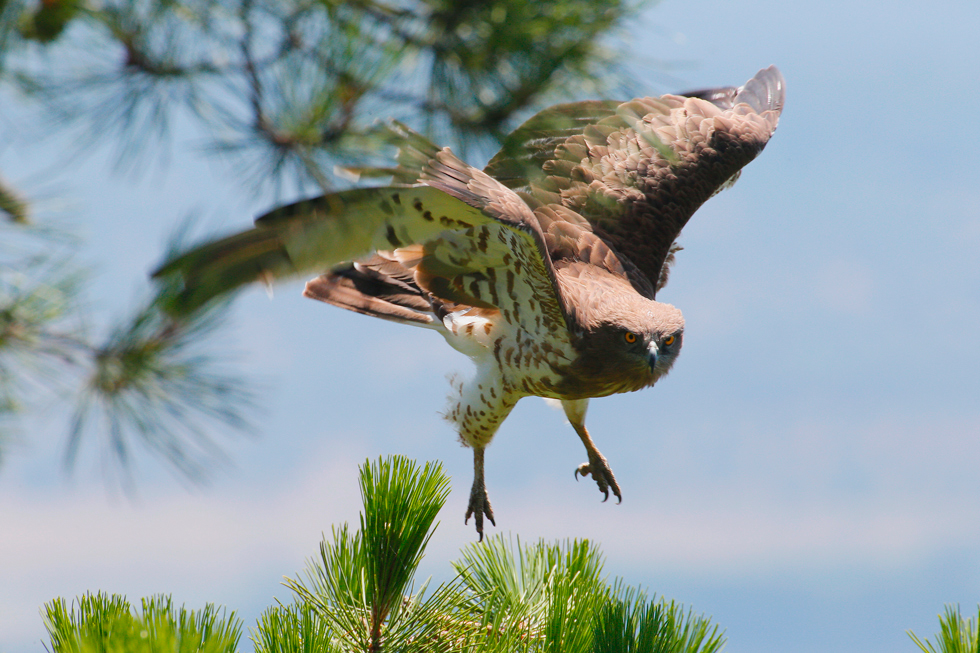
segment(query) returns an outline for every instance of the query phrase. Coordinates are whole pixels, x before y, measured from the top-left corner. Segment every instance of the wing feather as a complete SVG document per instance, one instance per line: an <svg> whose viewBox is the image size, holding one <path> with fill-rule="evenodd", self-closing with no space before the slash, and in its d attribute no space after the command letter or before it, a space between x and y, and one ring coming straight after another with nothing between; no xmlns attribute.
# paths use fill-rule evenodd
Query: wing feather
<svg viewBox="0 0 980 653"><path fill-rule="evenodd" d="M446 306L499 311L526 329L555 331L567 326L570 313L556 281L556 269L584 262L628 279L639 293L652 298L665 281L680 230L702 202L735 179L740 169L760 152L775 129L784 100L783 79L774 66L760 72L743 87L714 89L620 103L594 101L554 106L534 116L512 134L482 173L398 123L391 128L392 139L399 144L398 167L391 170L394 186L353 189L283 206L260 218L253 229L197 247L167 262L153 276L180 278L183 288L170 299L169 309L176 314L191 312L215 297L250 282L332 270L310 282L308 295L354 310L396 320L425 323ZM542 309L536 315L522 314L521 307L529 297ZM391 252L385 263L378 263L378 254Z"/></svg>
<svg viewBox="0 0 980 653"><path fill-rule="evenodd" d="M516 193L458 159L447 149L440 150L419 135L396 124L393 132L402 139L395 180L415 182L380 188L362 188L326 195L281 207L257 219L255 228L196 248L173 259L153 274L157 277L178 276L183 286L167 307L175 314L185 314L245 283L341 268L311 283L307 294L353 310L404 321L427 322L416 300L388 285L365 286L367 281L386 281L364 272L343 274L344 265L359 262L368 269L377 252L390 251L415 288L463 310L469 307L500 310L505 319L532 333L567 331L565 309L559 296L551 263L536 216ZM378 302L367 301L368 289L387 295ZM521 311L527 298L534 298L538 311Z"/></svg>
<svg viewBox="0 0 980 653"><path fill-rule="evenodd" d="M215 297L257 280L267 281L324 271L344 262L352 261L378 250L389 249L433 238L447 230L468 228L477 223L493 221L490 216L434 188L421 185L354 189L294 203L277 209L258 219L254 228L195 248L164 264L153 277L179 275L183 286L168 308L177 315L192 312Z"/></svg>
<svg viewBox="0 0 980 653"><path fill-rule="evenodd" d="M617 256L636 290L652 298L665 281L678 235L697 208L712 195L734 182L742 167L760 153L775 130L784 101L784 81L777 68L765 68L742 87L689 92L688 96L667 95L659 98L642 98L617 104L591 102L557 106L539 113L515 131L502 151L490 161L485 171L531 198L528 203L537 209L559 205L586 220L588 227L575 220L575 224L601 240L615 255L600 257L608 262ZM549 244L564 243L563 247L549 251L556 266L562 266L561 259L595 261L596 246L583 235L576 240L586 246L570 247L568 239L552 238ZM542 136L542 125L559 124L562 116L566 116L566 127L554 136Z"/></svg>

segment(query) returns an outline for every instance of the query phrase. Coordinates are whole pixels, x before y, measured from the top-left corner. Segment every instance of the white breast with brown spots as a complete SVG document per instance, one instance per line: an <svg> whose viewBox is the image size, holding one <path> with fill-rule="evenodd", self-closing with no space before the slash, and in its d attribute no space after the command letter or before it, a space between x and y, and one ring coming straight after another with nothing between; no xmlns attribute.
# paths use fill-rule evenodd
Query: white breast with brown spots
<svg viewBox="0 0 980 653"><path fill-rule="evenodd" d="M493 305L493 309L474 309L451 312L435 325L452 347L472 358L476 366L474 378L464 381L457 376L451 379L452 392L445 417L455 424L462 440L471 446L482 447L489 443L499 426L520 398L532 395L556 397L555 391L561 372L575 357L564 320L556 308L554 290L546 274L530 272L541 265L540 254L534 250L527 236L496 225L479 226L480 237L464 240L471 246L457 249L465 257L470 268L482 271L468 278L465 288L469 295ZM440 251L444 257L449 253L444 242Z"/></svg>
<svg viewBox="0 0 980 653"><path fill-rule="evenodd" d="M445 417L455 425L462 441L469 446L485 447L519 399L532 395L557 398L554 388L560 376L560 369L575 357L567 338L556 341L539 340L520 327L496 317L471 316L461 311L445 316L441 333L452 346L472 359L476 366L476 374L466 381L458 375L451 376L450 383L452 388Z"/></svg>

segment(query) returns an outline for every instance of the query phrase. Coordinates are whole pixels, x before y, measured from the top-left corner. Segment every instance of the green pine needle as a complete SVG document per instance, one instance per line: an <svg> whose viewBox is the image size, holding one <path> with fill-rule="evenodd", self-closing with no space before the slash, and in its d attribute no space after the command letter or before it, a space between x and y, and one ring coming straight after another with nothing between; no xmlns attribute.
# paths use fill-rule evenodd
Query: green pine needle
<svg viewBox="0 0 980 653"><path fill-rule="evenodd" d="M600 552L587 540L573 540L558 544L548 544L543 541L522 547L519 538L516 545L500 536L494 536L479 544L472 544L463 549L461 559L454 565L469 596L473 610L501 620L506 629L516 628L523 632L529 644L535 643L535 650L586 650L591 639L592 616L601 606L608 592L607 587L601 577L603 561Z"/></svg>
<svg viewBox="0 0 980 653"><path fill-rule="evenodd" d="M377 611L372 620L378 625L399 606L404 591L407 587L424 553L425 548L434 531L435 518L447 499L450 491L450 481L438 464L427 463L419 470L414 462L404 457L395 456L374 464L361 465L360 484L364 510L361 516L361 532L365 548L368 578L367 597Z"/></svg>
<svg viewBox="0 0 980 653"><path fill-rule="evenodd" d="M944 615L939 615L940 631L936 639L936 647L928 640L923 642L911 631L906 632L916 645L925 653L980 653L980 605L978 605L977 619L963 619L959 606L947 605L944 611Z"/></svg>
<svg viewBox="0 0 980 653"><path fill-rule="evenodd" d="M297 602L287 606L280 604L267 609L259 618L257 628L251 632L255 653L339 653L343 650L337 646L330 630L315 608L308 602Z"/></svg>
<svg viewBox="0 0 980 653"><path fill-rule="evenodd" d="M654 653L717 653L725 642L716 625L671 601L648 599L645 593L617 581L611 588L602 576L602 557L595 545L583 540L523 545L498 536L467 546L455 566L458 577L429 593L426 583L416 591L411 581L434 527L435 516L446 500L449 480L436 462L421 466L402 457L395 456L362 465L360 483L364 505L360 530L353 532L346 525L333 529L331 540L323 539L319 559L309 563L305 580L285 580L297 597L290 605L280 603L265 611L250 634L256 653ZM87 594L75 600L70 610L62 598L45 605L45 623L51 637L51 653L191 653L216 653L236 650L242 627L233 614L227 617L210 604L198 612L177 611L166 595L143 600L141 613L132 610L125 597ZM950 626L977 635L971 621L963 626L960 619ZM942 648L943 653L977 653L975 648Z"/></svg>
<svg viewBox="0 0 980 653"><path fill-rule="evenodd" d="M714 653L723 647L725 640L717 626L710 625L710 620L689 610L685 613L683 606L663 599L647 598L646 593L617 581L608 600L595 617L593 653Z"/></svg>
<svg viewBox="0 0 980 653"><path fill-rule="evenodd" d="M44 605L45 626L49 634L52 653L236 653L243 625L235 614L210 604L197 611L175 607L170 596L160 595L142 599L140 612L136 612L124 596L88 593L75 599L70 608L62 597Z"/></svg>
<svg viewBox="0 0 980 653"><path fill-rule="evenodd" d="M352 533L346 525L332 530L332 541L322 541L320 559L309 563L305 581L287 579L286 583L300 598L313 606L330 629L352 650L373 650L389 640L405 642L411 639L410 628L402 628L416 612L424 587L413 595L411 585L416 570L435 527L434 520L449 494L449 480L438 464L428 463L421 468L406 458L394 456L374 463L366 462L361 468L360 483L364 509L359 532ZM421 629L421 622L416 619L415 624Z"/></svg>

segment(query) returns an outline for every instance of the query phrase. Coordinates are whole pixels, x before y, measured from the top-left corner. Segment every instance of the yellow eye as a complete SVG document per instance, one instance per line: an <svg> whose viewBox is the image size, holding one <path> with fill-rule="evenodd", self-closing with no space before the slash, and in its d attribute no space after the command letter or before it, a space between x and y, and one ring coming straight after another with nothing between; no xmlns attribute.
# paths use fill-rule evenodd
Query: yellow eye
<svg viewBox="0 0 980 653"><path fill-rule="evenodd" d="M629 344L634 344L637 340L637 335L632 332L625 332L624 337L625 341Z"/></svg>
<svg viewBox="0 0 980 653"><path fill-rule="evenodd" d="M663 340L663 344L667 346L673 345L676 339L675 336L671 335L669 336Z"/></svg>

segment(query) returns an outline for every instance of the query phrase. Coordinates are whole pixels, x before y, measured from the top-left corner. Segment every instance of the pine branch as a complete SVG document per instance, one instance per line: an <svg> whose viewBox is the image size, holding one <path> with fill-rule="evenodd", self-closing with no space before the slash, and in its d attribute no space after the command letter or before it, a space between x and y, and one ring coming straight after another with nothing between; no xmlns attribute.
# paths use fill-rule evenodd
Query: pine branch
<svg viewBox="0 0 980 653"><path fill-rule="evenodd" d="M19 193L9 185L0 176L0 212L4 213L11 222L25 224L29 223L29 206L27 200L21 197Z"/></svg>
<svg viewBox="0 0 980 653"><path fill-rule="evenodd" d="M70 607L60 598L44 605L44 622L50 638L52 653L129 653L136 651L151 653L172 653L178 651L194 651L198 653L237 653L243 623L235 614L210 604L199 610L188 610L182 605L178 610L170 596L162 595L145 598L141 601L141 610L137 613L124 596L101 593L94 594L88 593L77 598Z"/></svg>
<svg viewBox="0 0 980 653"><path fill-rule="evenodd" d="M958 605L946 605L944 614L939 616L940 626L940 632L936 637L936 643L935 647L928 639L924 643L911 631L905 631L923 653L980 653L980 605L978 605L977 619L964 619Z"/></svg>
<svg viewBox="0 0 980 653"><path fill-rule="evenodd" d="M65 455L65 467L73 466L85 433L91 431L104 433L104 458L130 480L133 444L137 442L150 452L163 458L189 479L196 482L205 481L212 465L223 460L223 454L211 434L212 427L226 427L239 432L251 430L244 416L253 402L253 394L238 377L221 372L222 362L206 351L206 342L220 326L225 304L201 311L185 320L173 321L158 308L166 300L158 298L136 313L129 323L117 327L102 345L92 348L89 369L71 423Z"/></svg>

